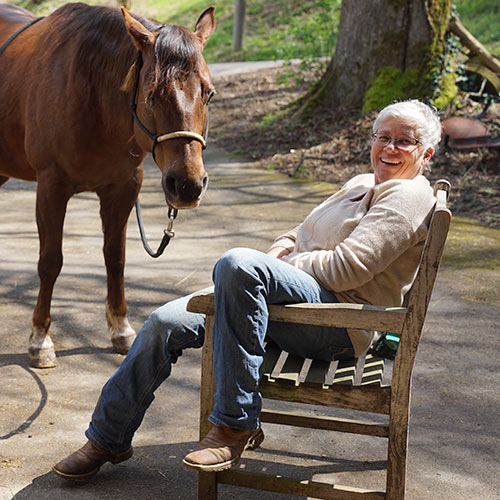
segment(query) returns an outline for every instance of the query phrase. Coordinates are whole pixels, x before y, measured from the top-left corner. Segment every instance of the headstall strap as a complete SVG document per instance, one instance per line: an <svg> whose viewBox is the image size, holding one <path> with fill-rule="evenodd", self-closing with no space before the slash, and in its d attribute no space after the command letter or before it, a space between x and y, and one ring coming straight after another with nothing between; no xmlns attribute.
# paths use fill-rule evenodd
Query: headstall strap
<svg viewBox="0 0 500 500"><path fill-rule="evenodd" d="M140 52L136 63L137 69L137 76L134 85L132 99L130 105L133 118L136 122L141 130L153 141L153 144L151 153L155 162L156 162L155 153L156 146L161 142L172 139L183 138L195 139L201 143L203 149L206 149L206 139L208 131L208 113L207 116L207 120L203 136L195 132L182 130L160 135L156 135L149 131L139 118L137 114L137 95L140 77L140 73L143 65L142 55Z"/></svg>

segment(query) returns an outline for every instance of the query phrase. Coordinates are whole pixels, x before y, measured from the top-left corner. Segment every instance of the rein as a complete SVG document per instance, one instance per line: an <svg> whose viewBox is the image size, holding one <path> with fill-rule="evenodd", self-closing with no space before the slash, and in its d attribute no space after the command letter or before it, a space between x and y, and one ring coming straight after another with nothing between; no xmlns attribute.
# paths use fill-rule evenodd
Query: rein
<svg viewBox="0 0 500 500"><path fill-rule="evenodd" d="M43 16L34 19L30 21L16 30L15 32L10 35L0 48L0 56L12 41L23 31L44 18Z"/></svg>
<svg viewBox="0 0 500 500"><path fill-rule="evenodd" d="M132 98L130 106L133 119L139 127L153 142L151 153L156 164L155 149L158 144L164 141L172 139L183 138L195 139L201 143L203 149L206 149L206 139L208 131L208 114L207 121L203 136L197 133L190 131L178 131L160 135L155 135L142 123L137 114L137 96L141 70L143 65L142 55L139 53L137 63L137 76L134 85ZM168 210L168 216L169 220L167 228L164 229L164 235L156 252L154 252L148 244L143 225L139 197L137 197L135 204L137 220L142 243L145 250L151 257L156 258L161 256L169 242L175 235L173 228L173 223L179 210L169 206Z"/></svg>

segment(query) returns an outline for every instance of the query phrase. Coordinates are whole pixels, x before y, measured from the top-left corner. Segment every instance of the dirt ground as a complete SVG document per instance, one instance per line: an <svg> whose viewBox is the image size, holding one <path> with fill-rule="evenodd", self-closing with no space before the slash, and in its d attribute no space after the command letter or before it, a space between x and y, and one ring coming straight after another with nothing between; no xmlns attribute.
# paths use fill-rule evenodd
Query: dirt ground
<svg viewBox="0 0 500 500"><path fill-rule="evenodd" d="M106 291L98 201L94 193L77 194L70 202L65 224L63 270L56 284L52 306L52 335L57 351L58 367L49 370L33 369L28 366L27 342L38 286L36 267L39 247L34 216L35 184L12 180L0 188L0 372L0 500L124 500L196 500L196 473L182 465L182 458L198 441L200 350L186 350L173 369L170 379L160 387L134 440L134 458L116 466L107 463L96 477L86 483L70 484L51 472L52 465L85 443L84 433L101 388L124 358L111 350L106 330L104 302ZM444 266L438 275L415 368L413 381L408 472L408 500L498 500L500 491L498 469L500 442L498 419L500 373L497 366L499 308L461 298L454 289L467 270L460 270L460 280ZM152 310L165 301L210 285L213 263L225 250L237 246L248 246L265 251L274 237L295 225L331 192L331 185L292 179L257 167L253 162L238 161L210 143L203 157L212 182L200 208L180 212L175 224L176 236L160 259L151 259L144 253L133 217L128 228L126 283L130 323L138 330ZM244 456L239 468L322 482L379 489L385 486L386 441L363 436L264 424L265 440L261 448ZM166 219L158 169L148 161L141 196L146 232L155 248ZM224 486L220 488L220 500L288 500L290 495ZM289 405L266 402L279 410L290 409ZM302 412L317 415L320 410L314 406ZM354 419L375 418L352 414ZM346 418L344 412L327 413Z"/></svg>
<svg viewBox="0 0 500 500"><path fill-rule="evenodd" d="M306 92L307 83L295 85L289 68L273 68L251 73L218 77L216 81L217 95L213 100L211 115L210 137L220 146L229 151L259 161L262 167L295 176L341 184L354 175L370 171L369 159L371 126L377 112L372 112L359 117L351 111L324 109L307 120L296 120L287 114L287 106ZM438 151L433 161L432 170L428 175L429 179L448 178L452 184L451 207L455 215L469 217L489 227L500 227L500 149L482 149L460 152L443 146ZM477 118L484 107L465 94L461 94L453 115ZM488 134L494 137L500 136L500 103L491 105L482 121L488 128ZM442 113L443 119L450 115Z"/></svg>

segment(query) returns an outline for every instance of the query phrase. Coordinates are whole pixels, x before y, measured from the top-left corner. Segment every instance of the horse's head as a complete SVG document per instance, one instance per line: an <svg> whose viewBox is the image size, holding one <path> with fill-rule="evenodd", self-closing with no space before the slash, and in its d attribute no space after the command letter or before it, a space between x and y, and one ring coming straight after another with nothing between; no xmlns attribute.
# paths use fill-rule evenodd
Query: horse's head
<svg viewBox="0 0 500 500"><path fill-rule="evenodd" d="M215 28L214 7L209 7L201 15L193 32L178 26L161 26L157 29L150 30L122 8L126 27L135 45L141 53L142 67L137 82L135 137L140 147L146 151L152 151L154 158L162 172L162 184L168 204L175 208L192 208L198 205L208 183L208 176L203 166L202 152L208 120L207 105L214 92L210 74L201 51Z"/></svg>

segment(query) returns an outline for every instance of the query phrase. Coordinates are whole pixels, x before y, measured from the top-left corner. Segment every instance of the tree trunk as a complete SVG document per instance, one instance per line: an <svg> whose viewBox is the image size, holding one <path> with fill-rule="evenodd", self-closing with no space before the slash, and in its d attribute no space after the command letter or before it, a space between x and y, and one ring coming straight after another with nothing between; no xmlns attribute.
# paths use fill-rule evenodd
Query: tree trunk
<svg viewBox="0 0 500 500"><path fill-rule="evenodd" d="M347 108L366 111L384 106L399 98L416 98L428 101L435 100L443 90L442 76L446 73L444 53L446 33L451 11L451 0L374 0L370 1L342 0L340 23L335 53L320 81L315 84L302 100L302 112L308 113L318 106L327 106L331 108Z"/></svg>
<svg viewBox="0 0 500 500"><path fill-rule="evenodd" d="M233 52L238 52L242 50L243 44L244 34L245 18L246 4L246 0L235 0L235 9L233 21Z"/></svg>

